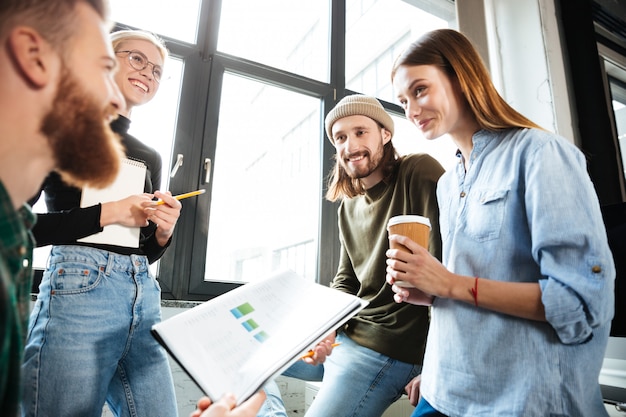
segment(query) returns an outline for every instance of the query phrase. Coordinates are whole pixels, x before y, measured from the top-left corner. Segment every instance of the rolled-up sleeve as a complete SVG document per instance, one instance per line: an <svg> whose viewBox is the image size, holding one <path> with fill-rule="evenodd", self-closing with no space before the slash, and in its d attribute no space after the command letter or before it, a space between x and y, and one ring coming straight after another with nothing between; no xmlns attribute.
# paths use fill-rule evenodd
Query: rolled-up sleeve
<svg viewBox="0 0 626 417"><path fill-rule="evenodd" d="M541 172L528 168L533 189L529 188L527 203L529 211L533 238L533 256L540 266L543 278L539 281L547 320L554 329L563 344L575 344L584 343L592 337L593 329L610 322L614 313L614 291L615 267L595 190L585 168L585 160L581 153L572 146L564 146L556 142L549 142L534 155L534 160L543 159L542 163L533 165L544 167Z"/></svg>
<svg viewBox="0 0 626 417"><path fill-rule="evenodd" d="M545 279L540 281L542 293L542 302L544 306L547 320L555 330L561 342L565 344L575 344L587 342L592 336L592 329L612 319L614 311L613 290L615 272L612 261L604 261L604 266L599 262L590 269L588 276L582 276L578 278L581 285L572 287L554 278ZM587 287L588 291L582 289Z"/></svg>

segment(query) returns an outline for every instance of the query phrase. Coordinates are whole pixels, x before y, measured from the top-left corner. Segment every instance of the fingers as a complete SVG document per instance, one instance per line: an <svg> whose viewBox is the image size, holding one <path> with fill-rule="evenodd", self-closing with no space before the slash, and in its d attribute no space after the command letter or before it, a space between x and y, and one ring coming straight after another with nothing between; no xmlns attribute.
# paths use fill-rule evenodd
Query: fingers
<svg viewBox="0 0 626 417"><path fill-rule="evenodd" d="M210 405L200 416L203 417L220 417L233 416L230 412L236 405L236 400L233 394L226 394L216 402Z"/></svg>
<svg viewBox="0 0 626 417"><path fill-rule="evenodd" d="M162 205L167 206L168 206L172 208L180 210L182 206L181 202L173 197L171 193L172 192L166 191L168 192L162 192L158 190L154 192L154 196L159 199L166 203Z"/></svg>
<svg viewBox="0 0 626 417"><path fill-rule="evenodd" d="M202 398L198 403L199 409L194 412L190 417L255 417L257 414L266 398L265 391L260 391L255 394L236 408L236 398L231 394L226 394L218 401L212 405L209 403L204 409L200 409Z"/></svg>
<svg viewBox="0 0 626 417"><path fill-rule="evenodd" d="M158 225L158 227L162 229L162 231L168 231L171 229L173 229L176 224L179 217L179 211L168 207L166 205L162 205L157 208L152 207L148 207L144 209L148 219L149 220Z"/></svg>
<svg viewBox="0 0 626 417"><path fill-rule="evenodd" d="M413 254L418 253L422 250L424 250L424 248L411 239L406 236L394 234L389 236L389 241L399 244L409 249ZM394 249L398 252L403 253L407 253L396 249Z"/></svg>
<svg viewBox="0 0 626 417"><path fill-rule="evenodd" d="M232 417L255 417L258 413L260 409L266 398L266 395L264 391L259 391L246 401L234 410L233 409Z"/></svg>
<svg viewBox="0 0 626 417"><path fill-rule="evenodd" d="M302 358L303 361L309 364L314 365L320 364L325 362L326 357L330 355L333 349L329 341L322 341L310 351L309 354Z"/></svg>
<svg viewBox="0 0 626 417"><path fill-rule="evenodd" d="M409 382L405 388L405 392L406 391L409 398L410 403L414 406L416 406L419 400L420 396L421 375L419 375Z"/></svg>
<svg viewBox="0 0 626 417"><path fill-rule="evenodd" d="M157 204L153 201L149 204L144 206L144 210L149 220L156 224L159 228L162 235L167 238L171 235L179 217L182 205L177 199L173 198L169 191L165 193L159 191L155 191L154 196L164 202L164 204Z"/></svg>
<svg viewBox="0 0 626 417"><path fill-rule="evenodd" d="M190 417L200 417L201 413L208 408L211 404L211 400L207 397L201 397L197 402L196 409L190 415Z"/></svg>
<svg viewBox="0 0 626 417"><path fill-rule="evenodd" d="M400 287L393 285L392 287L392 291L394 291L394 301L397 303L402 303L407 301L409 296L409 291Z"/></svg>

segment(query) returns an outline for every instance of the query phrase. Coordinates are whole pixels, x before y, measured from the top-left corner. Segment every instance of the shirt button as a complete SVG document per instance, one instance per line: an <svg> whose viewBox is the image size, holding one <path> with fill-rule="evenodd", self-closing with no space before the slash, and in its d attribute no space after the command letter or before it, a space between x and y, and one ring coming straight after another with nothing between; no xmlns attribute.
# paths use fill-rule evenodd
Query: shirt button
<svg viewBox="0 0 626 417"><path fill-rule="evenodd" d="M24 246L20 246L19 250L19 254L22 256L24 256L27 252L27 248Z"/></svg>
<svg viewBox="0 0 626 417"><path fill-rule="evenodd" d="M591 269L594 274L600 273L602 272L602 268L598 265L593 265Z"/></svg>
<svg viewBox="0 0 626 417"><path fill-rule="evenodd" d="M463 198L467 195L466 194L463 190L460 194L460 197Z"/></svg>

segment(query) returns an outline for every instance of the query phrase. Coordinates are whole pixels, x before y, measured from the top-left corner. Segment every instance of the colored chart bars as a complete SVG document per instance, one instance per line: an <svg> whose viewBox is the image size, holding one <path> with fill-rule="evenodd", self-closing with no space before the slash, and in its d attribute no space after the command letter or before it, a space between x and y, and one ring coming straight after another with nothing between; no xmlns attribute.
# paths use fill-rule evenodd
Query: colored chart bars
<svg viewBox="0 0 626 417"><path fill-rule="evenodd" d="M247 302L230 310L231 314L238 319L244 328L257 340L262 343L269 337L269 334L260 328L260 326L250 315L255 311L253 306Z"/></svg>

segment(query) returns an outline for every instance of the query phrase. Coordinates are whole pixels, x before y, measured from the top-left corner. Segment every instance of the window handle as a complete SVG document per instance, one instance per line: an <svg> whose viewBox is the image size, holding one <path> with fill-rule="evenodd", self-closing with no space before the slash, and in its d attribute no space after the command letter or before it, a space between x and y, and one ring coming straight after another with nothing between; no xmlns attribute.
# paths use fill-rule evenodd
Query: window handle
<svg viewBox="0 0 626 417"><path fill-rule="evenodd" d="M204 184L208 184L210 182L211 174L212 162L210 158L205 158L204 162L205 178Z"/></svg>
<svg viewBox="0 0 626 417"><path fill-rule="evenodd" d="M170 174L170 178L174 178L178 170L183 164L183 154L178 154L177 157L176 161L174 165L171 170Z"/></svg>

